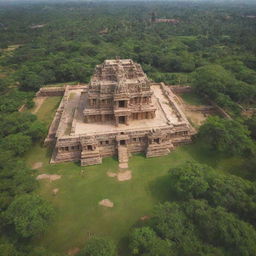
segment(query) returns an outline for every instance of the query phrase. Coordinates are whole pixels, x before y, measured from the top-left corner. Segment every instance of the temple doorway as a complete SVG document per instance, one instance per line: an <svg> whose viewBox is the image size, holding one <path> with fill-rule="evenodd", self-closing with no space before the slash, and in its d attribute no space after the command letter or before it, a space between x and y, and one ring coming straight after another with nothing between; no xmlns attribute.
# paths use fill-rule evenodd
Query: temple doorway
<svg viewBox="0 0 256 256"><path fill-rule="evenodd" d="M121 124L125 124L125 116L119 116L119 123Z"/></svg>
<svg viewBox="0 0 256 256"><path fill-rule="evenodd" d="M125 106L125 101L123 100L121 101L119 101L119 106L120 108L124 108Z"/></svg>
<svg viewBox="0 0 256 256"><path fill-rule="evenodd" d="M126 145L126 141L124 140L120 140L120 145Z"/></svg>

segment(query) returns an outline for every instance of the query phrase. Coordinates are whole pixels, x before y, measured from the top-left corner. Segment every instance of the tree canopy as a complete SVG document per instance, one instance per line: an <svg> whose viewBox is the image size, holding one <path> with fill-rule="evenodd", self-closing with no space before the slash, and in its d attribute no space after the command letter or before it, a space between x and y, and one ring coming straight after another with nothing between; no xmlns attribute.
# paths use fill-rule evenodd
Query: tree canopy
<svg viewBox="0 0 256 256"><path fill-rule="evenodd" d="M37 236L45 231L54 215L54 211L51 205L40 197L36 195L32 195L26 194L28 195L22 195L18 197L11 203L6 212L6 216L10 223L14 225L16 231L20 236L24 238L28 238Z"/></svg>
<svg viewBox="0 0 256 256"><path fill-rule="evenodd" d="M207 122L200 127L199 134L203 139L207 143L215 150L228 154L233 155L241 155L245 154L250 155L255 154L255 145L250 137L250 133L246 126L235 120L223 119L216 116L213 116L208 118Z"/></svg>
<svg viewBox="0 0 256 256"><path fill-rule="evenodd" d="M87 243L85 247L79 254L79 256L115 256L117 255L116 251L116 247L114 243L110 240L105 238L99 237L92 237Z"/></svg>

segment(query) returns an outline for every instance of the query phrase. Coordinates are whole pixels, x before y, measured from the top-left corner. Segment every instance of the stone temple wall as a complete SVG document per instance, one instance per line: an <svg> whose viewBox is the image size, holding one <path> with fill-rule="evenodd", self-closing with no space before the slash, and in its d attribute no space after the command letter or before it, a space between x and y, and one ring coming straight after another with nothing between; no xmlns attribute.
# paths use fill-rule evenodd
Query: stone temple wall
<svg viewBox="0 0 256 256"><path fill-rule="evenodd" d="M54 151L52 156L51 163L56 163L72 161L80 161L81 165L84 166L102 163L102 157L118 156L119 162L123 166L128 166L128 159L131 154L136 153L143 153L147 157L155 157L169 154L177 146L191 142L191 137L196 132L187 119L175 99L176 97L171 88L163 83L153 83L149 81L139 65L134 63L130 60L116 61L109 60L104 62L107 68L110 63L114 65L113 70L116 70L117 82L113 90L111 89L116 80L100 80L101 76L97 72L92 81L88 86L65 86L65 88L42 88L37 94L50 96L58 94L64 95L51 125L45 143L54 145ZM144 119L138 118L132 119L127 122L120 122L119 115L128 118L133 111L137 112L138 116L146 109L154 112L153 117ZM108 88L115 92L112 96L115 103L113 108L109 109L105 107L107 93L94 93L100 88ZM99 112L102 117L104 116L104 121L97 121L92 123L85 121L91 111ZM125 67L134 67L135 73L126 73L128 79L122 75L123 69L120 63ZM113 120L106 120L105 116L109 115L109 111L118 117L118 124ZM145 89L150 98L143 96L145 102L140 98L143 93ZM132 87L136 88L132 92L128 92ZM93 106L95 101L100 107ZM133 76L133 80L129 79ZM125 96L129 93L129 97Z"/></svg>
<svg viewBox="0 0 256 256"><path fill-rule="evenodd" d="M185 124L183 125L171 128L163 129L159 129L153 132L151 129L142 131L132 131L121 133L113 133L91 136L95 142L95 146L97 150L99 159L100 158L118 155L118 149L122 140L127 150L128 155L142 152L148 157L154 157L168 154L171 151L177 146L184 144L190 143L192 134L189 127ZM84 136L74 136L72 137L60 138L57 142L54 156L51 162L54 163L70 161L82 161L81 156L84 150L82 141ZM118 139L118 136L123 136L124 139Z"/></svg>
<svg viewBox="0 0 256 256"><path fill-rule="evenodd" d="M63 96L65 91L65 87L42 87L44 88L39 88L41 89L37 92L36 96L39 97L44 97L59 96Z"/></svg>

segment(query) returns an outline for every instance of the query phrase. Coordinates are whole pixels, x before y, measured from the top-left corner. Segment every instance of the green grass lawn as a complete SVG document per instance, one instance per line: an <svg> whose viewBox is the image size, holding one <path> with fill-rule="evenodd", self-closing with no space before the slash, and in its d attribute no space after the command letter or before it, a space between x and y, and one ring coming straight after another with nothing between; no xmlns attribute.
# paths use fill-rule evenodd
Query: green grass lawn
<svg viewBox="0 0 256 256"><path fill-rule="evenodd" d="M55 114L55 111L58 107L62 98L61 96L56 96L52 97L47 97L40 108L36 114L38 119L43 122L49 126ZM33 108L30 110L28 111L33 111Z"/></svg>
<svg viewBox="0 0 256 256"><path fill-rule="evenodd" d="M43 162L43 167L39 169L38 173L45 173L62 175L61 179L51 182L45 180L40 182L40 186L37 192L52 203L56 210L56 215L55 219L47 232L39 239L34 240L33 243L38 246L43 246L64 255L69 250L76 247L82 248L90 235L96 235L107 236L114 240L119 246L121 256L128 255L126 245L127 236L131 228L139 222L140 217L147 215L151 215L155 204L168 200L171 196L168 189L168 172L173 168L187 161L195 160L209 165L223 172L229 172L235 167L240 165L243 160L239 159L228 158L212 152L201 142L179 147L167 156L147 159L142 155L138 155L132 156L129 160L129 168L132 172L132 180L120 182L113 178L107 176L107 171L118 172L118 162L116 158L107 158L103 160L103 164L89 167L80 167L79 163L66 163L50 165L49 161L51 154L50 150L44 148L37 144L26 154L25 159L30 168L36 162ZM39 120L49 121L53 116L53 112L59 99L55 98L49 98L47 102L45 101L38 113ZM106 208L97 204L103 199L110 199L114 204L114 208ZM53 189L59 188L57 195L53 195ZM82 169L86 172L84 174L80 173Z"/></svg>
<svg viewBox="0 0 256 256"><path fill-rule="evenodd" d="M185 103L198 106L198 105L202 105L207 104L206 100L203 97L196 94L192 92L190 93L184 93L180 95L185 102Z"/></svg>
<svg viewBox="0 0 256 256"><path fill-rule="evenodd" d="M57 211L57 216L53 224L49 230L39 241L35 241L35 243L62 253L74 247L82 247L90 234L109 236L118 243L125 239L131 227L144 215L150 215L155 204L168 199L168 194L165 177L168 173L169 169L192 158L187 151L181 148L169 155L164 157L148 159L141 155L137 155L132 157L129 162L129 168L132 172L132 179L128 181L120 182L113 178L107 176L108 171L114 172L118 171L118 164L117 159L111 158L105 158L102 165L87 167L80 167L78 163L69 163L50 165L46 162L47 156L46 150L41 150L37 147L32 153L34 156L27 159L28 163L32 164L31 160L44 162L44 166L40 169L40 173L46 173L63 175L61 179L50 183L49 181L41 181L41 185L38 193L53 203ZM106 208L98 205L98 202L107 198L114 202L114 208ZM57 187L60 192L54 197L52 190ZM85 174L81 174L81 170L85 170ZM124 251L125 246L121 246Z"/></svg>
<svg viewBox="0 0 256 256"><path fill-rule="evenodd" d="M116 158L105 158L102 165L86 167L80 167L79 163L66 163L50 165L48 162L50 156L48 151L37 144L26 157L27 162L30 166L35 162L43 162L43 166L39 171L39 173L57 174L62 175L61 179L53 182L45 181L40 181L40 187L38 193L51 202L55 208L57 213L54 221L47 233L38 240L33 241L37 246L41 245L57 252L64 253L70 249L76 247L83 247L90 234L110 237L119 244L121 255L128 255L125 241L130 229L139 221L140 217L147 215L151 215L155 204L168 200L171 196L168 190L168 180L167 175L170 170L187 161L195 160L212 166L223 172L229 172L235 166L241 164L242 159L225 158L205 149L201 143L194 144L180 147L167 156L148 159L141 155L132 156L129 161L129 168L132 172L132 179L128 181L120 182L113 178L107 176L108 171L114 172L118 171L118 163ZM97 204L103 199L110 199L114 204L114 208L106 208ZM53 189L59 188L58 195L53 195ZM83 175L80 170L86 170Z"/></svg>

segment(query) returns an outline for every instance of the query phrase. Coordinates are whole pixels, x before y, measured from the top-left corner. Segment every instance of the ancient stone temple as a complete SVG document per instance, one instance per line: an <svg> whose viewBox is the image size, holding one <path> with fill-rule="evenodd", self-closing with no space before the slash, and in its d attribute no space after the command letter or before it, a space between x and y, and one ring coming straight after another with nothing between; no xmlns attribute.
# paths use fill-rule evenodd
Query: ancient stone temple
<svg viewBox="0 0 256 256"><path fill-rule="evenodd" d="M143 71L140 65L129 59L117 59L113 60L105 60L103 64L97 66L89 84L82 86L66 86L64 92L63 98L48 133L45 144L54 144L54 152L51 161L53 163L68 161L80 161L82 166L97 164L101 163L103 157L117 155L119 160L120 167L127 167L129 156L133 153L144 152L146 157L153 157L166 155L178 145L190 142L194 131L180 107L176 99L175 95L170 88L162 83L155 83L149 80Z"/></svg>
<svg viewBox="0 0 256 256"><path fill-rule="evenodd" d="M104 123L106 121L113 120L116 126L123 124L130 125L128 124L134 120L149 119L154 119L156 109L152 102L152 96L153 92L150 87L150 83L144 72L139 64L135 63L131 60L106 60L102 65L98 65L92 78L89 87L86 99L86 103L84 111L85 122L89 123L100 122Z"/></svg>

